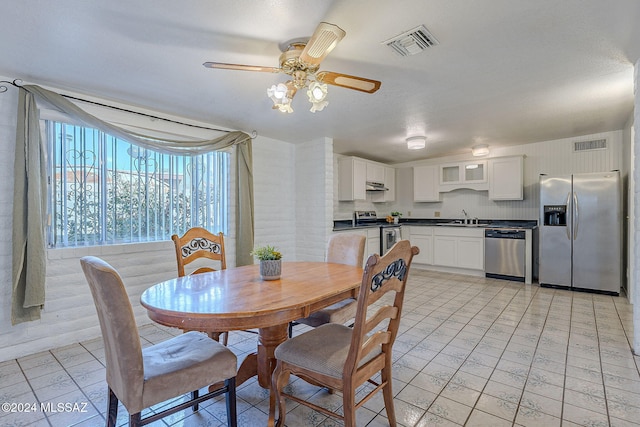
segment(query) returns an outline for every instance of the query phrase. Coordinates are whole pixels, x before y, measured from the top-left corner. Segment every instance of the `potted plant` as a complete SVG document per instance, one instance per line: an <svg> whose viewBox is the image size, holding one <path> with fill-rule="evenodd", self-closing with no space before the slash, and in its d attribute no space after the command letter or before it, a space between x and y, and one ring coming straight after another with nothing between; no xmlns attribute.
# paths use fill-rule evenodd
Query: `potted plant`
<svg viewBox="0 0 640 427"><path fill-rule="evenodd" d="M394 223L397 224L399 223L399 220L402 215L402 213L397 211L391 212L391 214L393 218Z"/></svg>
<svg viewBox="0 0 640 427"><path fill-rule="evenodd" d="M281 262L282 254L273 246L265 245L261 246L255 247L251 253L255 257L260 261L260 275L263 280L276 280L280 278L281 272Z"/></svg>

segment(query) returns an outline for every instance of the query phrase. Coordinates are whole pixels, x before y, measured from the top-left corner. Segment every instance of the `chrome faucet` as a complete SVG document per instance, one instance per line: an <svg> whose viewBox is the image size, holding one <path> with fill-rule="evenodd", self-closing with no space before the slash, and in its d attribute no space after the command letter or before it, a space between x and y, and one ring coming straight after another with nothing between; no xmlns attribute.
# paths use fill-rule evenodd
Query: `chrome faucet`
<svg viewBox="0 0 640 427"><path fill-rule="evenodd" d="M464 219L464 223L467 224L469 223L469 220L467 212L463 209L462 212L465 218Z"/></svg>

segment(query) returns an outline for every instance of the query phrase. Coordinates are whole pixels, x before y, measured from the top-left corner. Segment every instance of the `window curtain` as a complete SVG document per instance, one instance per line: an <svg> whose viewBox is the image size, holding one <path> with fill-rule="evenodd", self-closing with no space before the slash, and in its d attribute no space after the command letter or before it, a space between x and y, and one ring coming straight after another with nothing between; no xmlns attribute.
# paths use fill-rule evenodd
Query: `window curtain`
<svg viewBox="0 0 640 427"><path fill-rule="evenodd" d="M253 187L251 137L247 134L239 131L229 132L217 138L198 140L180 140L160 138L131 131L104 121L88 113L59 94L35 85L20 86L16 145L13 225L13 269L12 324L39 319L45 296L46 254L45 223L46 201L46 172L45 149L41 136L36 101L65 114L82 125L100 130L111 135L159 152L185 155L189 154L196 155L231 147L235 148L237 193L238 206L236 210L236 265L252 264L253 260L249 254L253 247L254 232L253 211Z"/></svg>

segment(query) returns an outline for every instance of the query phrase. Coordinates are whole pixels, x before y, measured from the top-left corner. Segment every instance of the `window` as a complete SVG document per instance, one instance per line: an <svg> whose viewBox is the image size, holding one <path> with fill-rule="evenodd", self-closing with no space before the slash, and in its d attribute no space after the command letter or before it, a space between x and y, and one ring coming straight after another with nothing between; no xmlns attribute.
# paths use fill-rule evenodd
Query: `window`
<svg viewBox="0 0 640 427"><path fill-rule="evenodd" d="M97 130L60 122L47 120L45 124L49 151L49 204L50 218L48 229L49 247L66 247L166 240L173 234L183 234L189 227L202 226L214 232L227 232L228 177L229 153L215 152L193 156L172 155L155 152L116 138Z"/></svg>

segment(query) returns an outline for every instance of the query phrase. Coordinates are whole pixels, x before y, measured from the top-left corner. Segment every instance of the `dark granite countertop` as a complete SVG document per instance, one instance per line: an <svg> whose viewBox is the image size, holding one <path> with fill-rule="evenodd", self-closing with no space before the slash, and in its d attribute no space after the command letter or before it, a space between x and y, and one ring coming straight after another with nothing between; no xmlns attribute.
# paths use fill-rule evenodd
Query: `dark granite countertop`
<svg viewBox="0 0 640 427"><path fill-rule="evenodd" d="M480 219L477 225L475 224L472 226L483 228L514 228L535 229L538 225L536 220L490 220ZM454 226L452 223L457 222L461 223L463 221L459 219L433 218L401 218L399 225L424 226L434 226L438 225L445 226L449 225ZM354 225L352 220L335 220L333 230L336 231L342 231L354 229L363 229L384 226L394 225L387 222L382 218L375 223L360 225Z"/></svg>

